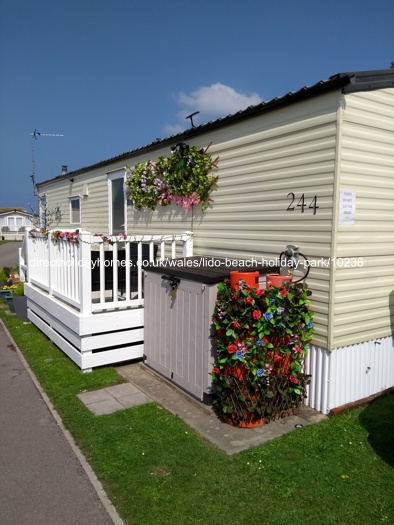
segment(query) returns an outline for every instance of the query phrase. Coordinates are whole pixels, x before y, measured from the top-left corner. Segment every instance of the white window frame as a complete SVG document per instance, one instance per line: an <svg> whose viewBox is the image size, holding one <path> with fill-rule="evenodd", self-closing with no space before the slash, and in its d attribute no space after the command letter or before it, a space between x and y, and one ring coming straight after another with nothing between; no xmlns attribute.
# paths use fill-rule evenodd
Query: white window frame
<svg viewBox="0 0 394 525"><path fill-rule="evenodd" d="M118 179L122 179L124 185L126 178L126 169L119 169L112 172L107 173L108 181L108 209L109 227L109 231L108 229L110 235L115 235L120 232L113 232L112 202L112 181ZM127 236L127 225L128 221L127 210L127 197L123 192L123 197L124 197L123 201L124 211L124 232Z"/></svg>
<svg viewBox="0 0 394 525"><path fill-rule="evenodd" d="M70 225L81 225L81 204L82 200L80 196L79 195L77 196L73 196L69 198L70 212ZM72 202L74 201L78 201L79 203L79 220L78 222L74 222L73 219L73 213Z"/></svg>

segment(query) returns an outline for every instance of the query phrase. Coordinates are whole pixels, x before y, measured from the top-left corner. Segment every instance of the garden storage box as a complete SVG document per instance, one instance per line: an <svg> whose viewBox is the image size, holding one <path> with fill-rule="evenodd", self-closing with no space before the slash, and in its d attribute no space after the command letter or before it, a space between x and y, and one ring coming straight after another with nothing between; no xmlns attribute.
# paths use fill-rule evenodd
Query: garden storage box
<svg viewBox="0 0 394 525"><path fill-rule="evenodd" d="M211 338L211 324L217 293L217 284L229 276L230 271L236 270L245 271L242 267L228 264L225 259L206 257L190 257L165 261L159 266L149 266L145 272L144 301L145 332L144 343L145 364L195 397L205 402L210 401L212 383L210 374L215 357L214 343ZM257 268L260 273L259 286L265 288L266 274L271 273L276 269L260 266L249 268L255 272Z"/></svg>

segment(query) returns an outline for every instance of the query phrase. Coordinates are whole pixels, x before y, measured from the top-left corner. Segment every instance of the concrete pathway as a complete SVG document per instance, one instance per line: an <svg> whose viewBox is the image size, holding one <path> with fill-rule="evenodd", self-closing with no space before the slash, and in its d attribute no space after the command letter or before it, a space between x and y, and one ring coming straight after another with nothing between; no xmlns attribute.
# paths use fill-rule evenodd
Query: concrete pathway
<svg viewBox="0 0 394 525"><path fill-rule="evenodd" d="M134 363L116 367L118 372L130 382L124 384L99 390L78 394L79 398L92 413L99 415L112 413L116 411L150 402L157 402L170 412L180 417L203 437L230 455L263 443L292 431L302 431L302 427L325 420L325 416L307 407L300 408L297 414L274 421L262 426L251 429L233 427L219 420L211 407L203 404L178 388L173 384L158 375L141 363Z"/></svg>
<svg viewBox="0 0 394 525"><path fill-rule="evenodd" d="M144 394L148 396L151 400L159 403L170 412L180 417L203 437L230 455L260 444L293 431L302 431L302 427L325 420L326 416L306 406L302 407L297 414L251 429L247 428L237 428L219 420L212 408L199 402L165 379L159 376L141 363L135 363L117 367L117 371Z"/></svg>
<svg viewBox="0 0 394 525"><path fill-rule="evenodd" d="M82 455L63 428L59 416L48 408L45 394L40 393L19 351L12 342L7 331L0 320L0 521L1 525L105 525L122 524L100 485Z"/></svg>

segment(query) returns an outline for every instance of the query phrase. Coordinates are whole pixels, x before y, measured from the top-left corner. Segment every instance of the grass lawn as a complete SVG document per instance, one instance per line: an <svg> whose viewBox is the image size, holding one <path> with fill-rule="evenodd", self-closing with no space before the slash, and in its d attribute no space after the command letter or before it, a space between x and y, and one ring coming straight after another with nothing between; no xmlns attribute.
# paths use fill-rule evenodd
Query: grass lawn
<svg viewBox="0 0 394 525"><path fill-rule="evenodd" d="M99 388L124 381L112 367L103 368L84 375L32 325L22 323L3 308L0 315L68 428L83 451L125 523L136 525L218 525L357 524L394 523L394 395L388 395L371 403L316 425L309 426L267 443L230 457L203 440L179 418L172 415L155 403L120 411L112 415L94 416L79 402L76 394L85 390Z"/></svg>

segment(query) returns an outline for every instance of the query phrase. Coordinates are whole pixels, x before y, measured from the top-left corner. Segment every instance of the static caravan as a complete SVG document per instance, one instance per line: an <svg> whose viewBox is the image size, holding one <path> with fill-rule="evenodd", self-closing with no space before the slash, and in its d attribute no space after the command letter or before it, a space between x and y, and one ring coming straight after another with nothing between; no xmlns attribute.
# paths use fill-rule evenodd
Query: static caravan
<svg viewBox="0 0 394 525"><path fill-rule="evenodd" d="M8 238L15 238L15 234L20 233L24 233L26 227L31 227L32 225L31 219L33 218L31 213L23 208L0 208L0 230L1 234Z"/></svg>
<svg viewBox="0 0 394 525"><path fill-rule="evenodd" d="M194 255L240 259L275 260L288 244L298 245L309 261L310 271L307 281L312 293L312 309L315 313L315 338L306 364L313 378L308 393L308 404L317 410L326 413L335 408L394 387L394 346L393 342L394 296L394 69L337 74L316 84L246 109L234 114L87 167L61 175L38 185L38 190L50 207L60 206L62 219L57 228L114 234L176 235L188 231L193 233ZM212 193L213 202L203 214L197 205L188 211L171 204L155 211L137 210L124 191L126 168L160 156L166 157L176 142L206 148L209 144L211 156L220 158L214 171L218 178L217 188Z"/></svg>

